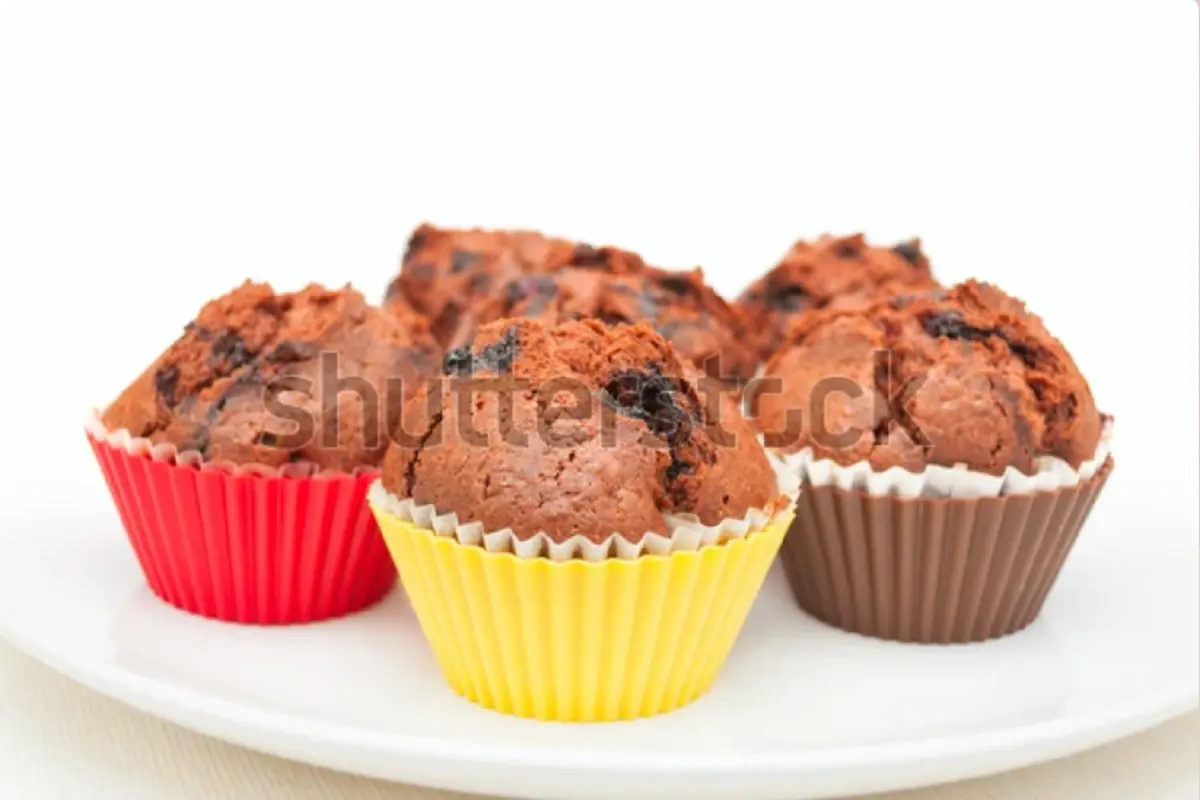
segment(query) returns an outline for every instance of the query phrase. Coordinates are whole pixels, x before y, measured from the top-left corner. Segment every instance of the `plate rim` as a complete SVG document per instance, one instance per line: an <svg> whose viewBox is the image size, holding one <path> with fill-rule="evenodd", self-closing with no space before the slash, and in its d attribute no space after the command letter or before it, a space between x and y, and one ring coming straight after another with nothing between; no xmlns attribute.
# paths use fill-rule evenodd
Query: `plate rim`
<svg viewBox="0 0 1200 800"><path fill-rule="evenodd" d="M1094 712L975 733L921 738L913 741L812 748L797 752L748 755L622 754L618 762L598 751L550 752L542 745L521 746L500 742L485 745L450 741L439 735L368 731L346 723L314 721L304 715L236 702L213 693L145 675L109 663L93 661L77 648L47 645L13 621L13 615L0 608L0 635L23 653L73 681L144 713L198 733L261 753L373 779L462 792L479 791L475 782L433 779L432 775L461 775L464 768L574 773L582 785L590 775L621 773L625 779L654 777L660 780L686 775L689 783L707 778L754 775L754 785L803 783L814 774L863 771L861 784L838 789L840 793L910 789L999 773L1079 753L1146 730L1200 708L1200 689L1172 688L1134 702L1117 703ZM933 781L917 779L872 781L869 774L886 765L911 772L955 762L961 762L954 776ZM366 765L350 766L349 751L388 755L396 769L385 771ZM550 798L543 793L521 794L520 787L496 786L511 797ZM314 746L334 758L315 758L298 752ZM734 797L717 788L713 794L701 795L689 789L687 797ZM985 767L970 763L984 753L993 756ZM424 769L407 768L422 761ZM771 792L754 796L786 796ZM736 796L749 797L743 787Z"/></svg>

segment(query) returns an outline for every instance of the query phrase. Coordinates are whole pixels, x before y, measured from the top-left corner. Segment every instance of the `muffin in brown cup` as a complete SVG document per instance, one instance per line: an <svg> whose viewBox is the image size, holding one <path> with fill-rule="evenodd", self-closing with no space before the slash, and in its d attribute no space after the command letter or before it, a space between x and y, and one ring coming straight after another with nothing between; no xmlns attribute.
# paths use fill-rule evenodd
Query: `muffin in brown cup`
<svg viewBox="0 0 1200 800"><path fill-rule="evenodd" d="M1066 350L1020 302L991 285L970 281L948 289L895 297L858 308L826 311L799 319L767 366L756 422L768 446L795 470L803 485L795 522L780 553L798 603L816 617L852 632L912 642L969 642L1000 636L1024 628L1036 618L1113 464L1108 448L1112 420L1098 412L1087 382Z"/></svg>
<svg viewBox="0 0 1200 800"><path fill-rule="evenodd" d="M856 306L899 293L936 288L929 260L922 250L920 240L914 239L888 247L871 246L860 233L848 236L825 235L811 242L804 240L797 241L778 264L743 291L736 303L748 319L754 320L758 327L757 344L759 357L766 362L785 339L787 328L795 319L815 310Z"/></svg>

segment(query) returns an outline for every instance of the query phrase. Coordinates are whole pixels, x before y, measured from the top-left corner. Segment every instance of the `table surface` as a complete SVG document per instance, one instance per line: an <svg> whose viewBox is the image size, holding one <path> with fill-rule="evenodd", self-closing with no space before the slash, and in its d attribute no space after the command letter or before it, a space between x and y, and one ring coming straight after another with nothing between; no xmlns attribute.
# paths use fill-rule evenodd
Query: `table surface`
<svg viewBox="0 0 1200 800"><path fill-rule="evenodd" d="M203 737L133 710L70 681L0 642L0 787L0 796L41 800L45 798L202 798L219 797L235 800L265 797L314 799L468 800L462 795L377 782L276 759ZM1135 737L1061 761L993 777L947 786L883 796L895 800L1005 800L1009 798L1066 799L1144 798L1148 800L1193 800L1200 795L1200 711Z"/></svg>

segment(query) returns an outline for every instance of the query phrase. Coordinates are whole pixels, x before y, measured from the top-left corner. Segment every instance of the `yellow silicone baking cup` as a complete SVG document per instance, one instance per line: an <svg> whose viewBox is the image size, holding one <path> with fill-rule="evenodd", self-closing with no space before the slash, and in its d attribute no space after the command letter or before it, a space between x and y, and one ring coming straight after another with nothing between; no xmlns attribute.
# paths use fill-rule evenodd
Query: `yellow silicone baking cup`
<svg viewBox="0 0 1200 800"><path fill-rule="evenodd" d="M794 514L779 514L767 528L744 539L691 552L624 560L554 562L544 558L521 559L509 553L490 553L477 546L464 545L373 507L402 583L450 688L481 706L507 714L547 721L599 722L634 719L669 712L689 704L709 690L719 672L764 581Z"/></svg>

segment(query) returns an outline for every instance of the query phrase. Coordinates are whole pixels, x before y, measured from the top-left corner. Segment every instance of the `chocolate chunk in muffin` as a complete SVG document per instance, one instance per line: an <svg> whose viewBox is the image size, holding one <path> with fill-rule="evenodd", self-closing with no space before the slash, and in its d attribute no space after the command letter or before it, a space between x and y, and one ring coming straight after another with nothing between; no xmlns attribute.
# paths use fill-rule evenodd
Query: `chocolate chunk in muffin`
<svg viewBox="0 0 1200 800"><path fill-rule="evenodd" d="M928 259L924 254L918 238L889 247L870 246L861 233L843 237L823 236L812 242L802 240L795 243L780 263L746 289L738 299L738 305L748 317L761 325L757 343L760 357L766 361L783 339L789 324L804 313L828 307L850 307L870 302L880 297L937 288Z"/></svg>
<svg viewBox="0 0 1200 800"><path fill-rule="evenodd" d="M759 425L773 443L788 451L811 446L816 456L847 464L866 461L875 471L897 466L919 473L928 464L960 465L996 476L1011 466L1031 475L1039 456L1056 456L1076 468L1095 454L1103 425L1087 382L1062 344L1047 331L1041 319L1027 311L1023 303L989 284L969 281L946 290L912 295L899 304L894 297L852 309L829 309L798 320L766 368L766 378L777 380L784 392L758 395ZM788 412L803 414L803 428L788 432Z"/></svg>
<svg viewBox="0 0 1200 800"><path fill-rule="evenodd" d="M196 450L207 460L270 465L301 461L343 471L379 464L388 443L388 403L398 407L404 394L415 392L427 376L437 371L440 350L420 316L402 316L369 306L354 289L329 290L314 284L296 293L276 293L269 285L248 282L204 306L180 337L101 415L109 431L124 430L157 443L169 442L182 451Z"/></svg>
<svg viewBox="0 0 1200 800"><path fill-rule="evenodd" d="M771 507L779 498L774 474L754 434L728 395L706 393L697 373L650 325L607 326L595 320L550 324L528 319L506 319L480 327L473 342L447 359L445 380L424 390L406 404L396 443L384 461L383 485L392 494L457 514L460 522L480 521L488 531L510 528L523 540L541 531L559 543L579 534L600 543L616 532L636 543L647 532L666 533L665 513L695 513L706 525Z"/></svg>

